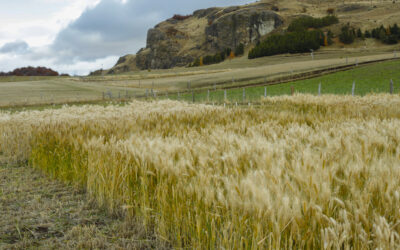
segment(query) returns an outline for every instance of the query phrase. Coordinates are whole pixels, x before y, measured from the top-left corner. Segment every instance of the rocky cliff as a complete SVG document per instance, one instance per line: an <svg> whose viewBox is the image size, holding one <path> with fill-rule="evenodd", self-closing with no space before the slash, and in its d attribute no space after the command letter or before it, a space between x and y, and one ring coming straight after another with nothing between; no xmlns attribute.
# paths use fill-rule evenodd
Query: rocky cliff
<svg viewBox="0 0 400 250"><path fill-rule="evenodd" d="M249 5L221 8L212 8L195 11L192 15L184 16L177 15L157 25L148 31L146 47L138 51L136 56L122 57L114 68L107 72L114 73L143 69L160 69L171 68L175 66L185 66L201 56L214 54L228 48L234 49L238 44L243 43L247 48L256 43L269 33L277 29L282 29L294 19L302 15L307 15L315 17L322 17L327 15L327 9L333 9L341 22L333 28L333 32L340 32L341 25L349 23L354 27L364 30L373 28L382 25L386 25L400 22L400 15L398 15L399 4L394 4L390 1L374 2L374 4L365 1L321 0L263 0Z"/></svg>
<svg viewBox="0 0 400 250"><path fill-rule="evenodd" d="M140 69L164 69L176 66L183 66L189 64L197 57L218 52L226 48L231 48L233 49L241 43L245 45L259 41L264 36L283 24L283 20L277 13L272 10L273 6L269 4L252 4L254 5L239 6L224 8L212 8L195 11L191 16L176 16L161 23L148 31L147 40L147 46L139 51L136 56L136 66Z"/></svg>

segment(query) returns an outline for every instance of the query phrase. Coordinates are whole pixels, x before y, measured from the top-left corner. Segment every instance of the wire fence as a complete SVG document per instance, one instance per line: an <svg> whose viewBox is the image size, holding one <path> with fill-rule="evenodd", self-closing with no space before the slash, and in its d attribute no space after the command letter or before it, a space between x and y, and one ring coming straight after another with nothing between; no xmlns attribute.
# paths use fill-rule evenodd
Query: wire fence
<svg viewBox="0 0 400 250"><path fill-rule="evenodd" d="M36 93L36 97L28 96L21 102L10 105L20 106L56 104L119 102L126 102L134 99L141 100L175 100L196 103L204 103L218 105L246 105L259 102L263 98L281 95L293 95L297 93L320 95L328 94L357 95L364 95L370 93L385 93L398 94L400 90L400 62L395 54L394 59L359 63L358 60L351 64L316 70L308 72L291 73L273 79L267 75L251 79L236 79L233 75L229 81L209 83L205 86L202 82L188 81L176 91L167 91L163 90L164 85L153 80L148 84L143 84L142 79L137 80L139 85L132 88L129 82L121 82L119 87L100 92L97 96L93 95L89 96L76 92L75 96L70 96L65 100L52 93L40 93L40 98ZM372 70L366 66L371 63L375 63Z"/></svg>
<svg viewBox="0 0 400 250"><path fill-rule="evenodd" d="M150 88L144 89L141 94L131 94L127 92L123 98L127 99L155 100L166 99L183 101L195 103L222 104L246 104L259 101L263 97L282 95L293 95L297 93L320 95L329 94L354 95L365 95L371 93L388 93L395 94L400 92L400 65L395 52L393 59L359 63L357 59L352 65L343 65L315 71L287 75L274 79L267 80L269 76L259 77L254 80L249 81L232 77L231 84L226 84L226 82L209 84L207 86L195 87L200 85L193 81L188 81L185 87L177 91L161 91L155 88L161 86L153 81ZM117 94L103 93L103 99L120 99L122 93ZM371 63L374 63L374 71L362 65L366 66ZM385 62L385 64L380 64L376 62ZM329 74L334 72L341 72L339 73Z"/></svg>

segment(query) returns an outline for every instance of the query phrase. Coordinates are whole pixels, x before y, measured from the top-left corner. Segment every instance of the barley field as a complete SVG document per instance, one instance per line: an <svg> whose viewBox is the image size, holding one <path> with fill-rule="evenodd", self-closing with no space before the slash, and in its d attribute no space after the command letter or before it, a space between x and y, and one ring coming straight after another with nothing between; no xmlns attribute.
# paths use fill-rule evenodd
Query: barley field
<svg viewBox="0 0 400 250"><path fill-rule="evenodd" d="M14 113L0 112L0 154L10 162L27 163L55 178L82 189L110 214L139 219L148 230L154 230L160 238L177 248L220 249L295 249L299 248L316 249L394 249L400 247L400 95L375 94L358 97L327 95L323 96L299 95L264 98L259 106L227 108L171 101L145 102L133 102L124 106L95 106L65 107L55 110L29 111Z"/></svg>

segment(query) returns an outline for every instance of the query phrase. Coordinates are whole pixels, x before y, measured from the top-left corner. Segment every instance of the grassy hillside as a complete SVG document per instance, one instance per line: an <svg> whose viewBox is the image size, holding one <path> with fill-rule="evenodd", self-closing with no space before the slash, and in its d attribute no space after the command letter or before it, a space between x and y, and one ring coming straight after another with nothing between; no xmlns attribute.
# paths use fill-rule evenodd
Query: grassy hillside
<svg viewBox="0 0 400 250"><path fill-rule="evenodd" d="M400 60L392 61L363 66L355 67L351 70L327 75L315 78L293 82L267 86L267 96L287 95L291 95L291 87L293 86L296 93L318 94L319 85L321 82L321 94L339 94L348 95L352 93L353 82L356 81L355 95L365 95L371 93L388 93L390 90L390 80L394 80L394 89L395 93L400 93ZM265 92L265 86L257 87L245 87L246 101L259 101ZM228 89L227 92L228 101L233 102L243 102L243 87L236 89ZM209 102L224 102L224 91L220 90L214 91L211 87ZM207 102L207 90L200 92L196 92L195 97L195 102ZM181 100L192 101L192 94L181 94ZM170 95L169 99L179 99L177 95Z"/></svg>

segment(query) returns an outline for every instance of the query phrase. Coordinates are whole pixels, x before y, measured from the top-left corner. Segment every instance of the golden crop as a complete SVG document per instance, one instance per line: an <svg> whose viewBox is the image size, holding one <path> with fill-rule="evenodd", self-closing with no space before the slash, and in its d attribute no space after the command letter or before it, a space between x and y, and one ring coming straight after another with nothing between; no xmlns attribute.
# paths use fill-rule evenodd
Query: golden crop
<svg viewBox="0 0 400 250"><path fill-rule="evenodd" d="M365 97L296 95L263 99L261 106L246 108L225 108L168 101L154 102L134 102L124 107L110 106L65 107L59 110L33 111L12 114L0 113L0 152L11 161L26 161L54 177L83 188L111 213L122 213L129 218L135 216L143 219L144 224L177 247L243 249L276 248L320 248L331 249L400 248L400 95L370 95Z"/></svg>

